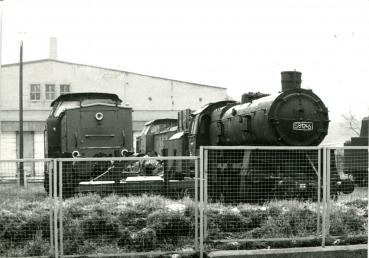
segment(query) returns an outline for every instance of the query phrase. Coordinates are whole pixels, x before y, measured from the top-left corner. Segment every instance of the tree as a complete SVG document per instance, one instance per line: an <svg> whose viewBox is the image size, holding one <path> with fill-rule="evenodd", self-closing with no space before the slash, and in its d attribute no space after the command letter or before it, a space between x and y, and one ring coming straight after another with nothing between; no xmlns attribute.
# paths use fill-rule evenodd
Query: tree
<svg viewBox="0 0 369 258"><path fill-rule="evenodd" d="M360 121L352 114L351 109L348 114L342 114L342 116L344 120L344 126L349 129L352 130L358 137L360 134Z"/></svg>

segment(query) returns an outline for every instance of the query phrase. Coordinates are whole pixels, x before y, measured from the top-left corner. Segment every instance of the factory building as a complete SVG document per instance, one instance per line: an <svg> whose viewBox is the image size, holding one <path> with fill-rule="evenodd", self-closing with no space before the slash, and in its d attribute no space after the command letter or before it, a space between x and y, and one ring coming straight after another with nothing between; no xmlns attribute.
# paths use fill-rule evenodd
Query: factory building
<svg viewBox="0 0 369 258"><path fill-rule="evenodd" d="M23 71L24 136L24 158L44 158L44 132L46 119L51 109L49 104L60 95L65 93L86 92L102 92L115 93L123 100L123 104L133 108L133 119L134 143L145 122L159 118L176 118L178 111L187 108L195 110L208 103L228 99L225 88L199 84L123 71L119 70L57 60L56 39L51 39L50 44L50 55L47 59L24 62ZM0 159L14 159L18 156L19 108L19 63L2 65L0 95Z"/></svg>

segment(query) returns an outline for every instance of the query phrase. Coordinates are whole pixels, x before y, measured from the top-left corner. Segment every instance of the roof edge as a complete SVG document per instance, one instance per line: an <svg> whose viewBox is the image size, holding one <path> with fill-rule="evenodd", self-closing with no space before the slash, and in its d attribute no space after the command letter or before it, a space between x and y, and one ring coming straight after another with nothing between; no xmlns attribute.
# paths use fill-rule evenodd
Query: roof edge
<svg viewBox="0 0 369 258"><path fill-rule="evenodd" d="M23 65L38 63L45 62L53 62L66 64L83 66L86 67L101 69L117 72L133 74L143 76L160 79L173 81L175 82L188 83L200 86L216 88L221 89L227 89L226 87L222 87L218 86L204 84L187 81L180 80L167 78L158 76L155 76L144 74L133 72L126 71L98 66L83 64L71 62L52 59L40 59L38 60L27 61L23 62ZM20 64L18 63L11 63L9 64L2 64L1 67L6 67L17 66Z"/></svg>

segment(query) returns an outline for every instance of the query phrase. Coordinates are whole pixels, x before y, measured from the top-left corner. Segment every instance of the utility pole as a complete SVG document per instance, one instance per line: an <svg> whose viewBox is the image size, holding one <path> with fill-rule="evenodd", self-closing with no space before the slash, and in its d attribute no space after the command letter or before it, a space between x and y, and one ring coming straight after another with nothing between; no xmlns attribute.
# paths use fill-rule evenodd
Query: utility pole
<svg viewBox="0 0 369 258"><path fill-rule="evenodd" d="M1 147L2 130L1 131L2 115L2 103L1 105L2 99L2 61L2 23L3 5L3 1L1 0L0 3L0 145ZM0 160L2 157L1 148L0 149Z"/></svg>
<svg viewBox="0 0 369 258"><path fill-rule="evenodd" d="M19 159L23 159L23 42L21 39L20 46L20 53L19 72ZM20 186L24 186L25 185L24 170L24 163L20 161L19 166L19 180Z"/></svg>

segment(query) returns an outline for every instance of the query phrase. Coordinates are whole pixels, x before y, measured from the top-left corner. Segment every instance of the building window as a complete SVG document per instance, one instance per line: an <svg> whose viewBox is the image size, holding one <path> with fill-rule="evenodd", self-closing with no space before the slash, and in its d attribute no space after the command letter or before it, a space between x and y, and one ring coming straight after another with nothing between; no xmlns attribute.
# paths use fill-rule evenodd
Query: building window
<svg viewBox="0 0 369 258"><path fill-rule="evenodd" d="M65 94L70 93L70 85L68 84L61 84L60 87L60 95L61 95Z"/></svg>
<svg viewBox="0 0 369 258"><path fill-rule="evenodd" d="M31 85L30 92L30 99L33 101L39 101L41 99L40 84L31 84L30 87Z"/></svg>
<svg viewBox="0 0 369 258"><path fill-rule="evenodd" d="M46 100L54 100L56 95L55 92L55 85L53 84L46 84L45 91L45 96Z"/></svg>

